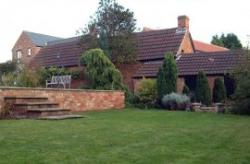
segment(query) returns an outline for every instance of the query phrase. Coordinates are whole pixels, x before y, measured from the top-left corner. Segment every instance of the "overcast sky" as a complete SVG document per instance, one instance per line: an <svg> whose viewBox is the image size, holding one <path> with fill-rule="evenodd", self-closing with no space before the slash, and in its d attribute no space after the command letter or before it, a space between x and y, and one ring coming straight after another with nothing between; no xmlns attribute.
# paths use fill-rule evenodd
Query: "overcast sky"
<svg viewBox="0 0 250 164"><path fill-rule="evenodd" d="M177 27L177 17L184 14L190 16L190 28L193 38L193 39L207 42L211 42L211 37L215 34L227 33L232 32L239 36L240 39L244 46L247 44L248 37L246 36L250 34L250 0L165 0L118 0L122 5L134 11L137 22L137 26L140 28L147 27L159 29L164 28ZM0 0L0 63L11 59L11 50L22 31L24 30L36 32L65 38L75 36L77 30L85 25L89 21L89 17L96 11L99 0Z"/></svg>

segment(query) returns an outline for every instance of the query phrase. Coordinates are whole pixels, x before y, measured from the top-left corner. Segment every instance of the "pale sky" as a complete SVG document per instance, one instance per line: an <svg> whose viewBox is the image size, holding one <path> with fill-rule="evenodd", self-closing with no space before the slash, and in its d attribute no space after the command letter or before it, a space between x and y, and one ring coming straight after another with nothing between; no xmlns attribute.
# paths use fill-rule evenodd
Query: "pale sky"
<svg viewBox="0 0 250 164"><path fill-rule="evenodd" d="M142 29L144 26L157 29L176 27L177 25L177 17L184 14L190 17L190 29L193 39L210 43L212 35L233 32L239 37L243 45L246 46L248 40L247 35L250 35L250 0L165 0L118 0L119 3L133 11L137 20L137 26ZM11 50L22 31L24 30L61 37L65 38L75 36L78 29L83 27L89 21L89 17L96 11L99 0L0 0L0 63L11 59Z"/></svg>

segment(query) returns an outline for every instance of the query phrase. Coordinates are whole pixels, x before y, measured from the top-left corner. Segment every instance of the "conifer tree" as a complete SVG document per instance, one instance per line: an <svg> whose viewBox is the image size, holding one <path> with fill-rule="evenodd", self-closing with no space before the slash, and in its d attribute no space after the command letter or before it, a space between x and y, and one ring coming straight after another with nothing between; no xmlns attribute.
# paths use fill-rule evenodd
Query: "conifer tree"
<svg viewBox="0 0 250 164"><path fill-rule="evenodd" d="M174 55L171 53L167 53L165 56L164 62L163 65L163 72L165 73L166 89L166 94L169 94L173 92L176 92L177 80L177 69L176 62L174 58Z"/></svg>
<svg viewBox="0 0 250 164"><path fill-rule="evenodd" d="M157 77L157 84L158 98L161 99L164 95L169 94L173 92L176 92L177 78L177 68L176 63L174 57L172 53L166 53L165 58L163 62L163 64L161 68L159 69Z"/></svg>
<svg viewBox="0 0 250 164"><path fill-rule="evenodd" d="M225 87L224 82L221 78L216 78L214 83L213 94L213 101L216 102L221 102L226 99L226 91Z"/></svg>
<svg viewBox="0 0 250 164"><path fill-rule="evenodd" d="M196 89L195 93L196 99L196 101L200 102L205 105L211 105L212 100L211 99L211 93L208 82L207 78L204 72L202 71L200 71L197 76Z"/></svg>

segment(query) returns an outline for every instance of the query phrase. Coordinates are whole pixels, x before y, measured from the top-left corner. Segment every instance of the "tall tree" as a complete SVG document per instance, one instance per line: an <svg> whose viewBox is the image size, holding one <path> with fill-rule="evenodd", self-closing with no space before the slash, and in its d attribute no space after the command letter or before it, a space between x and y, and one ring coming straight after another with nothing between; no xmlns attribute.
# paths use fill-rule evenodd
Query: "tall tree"
<svg viewBox="0 0 250 164"><path fill-rule="evenodd" d="M123 63L132 62L136 60L136 55L133 34L136 28L136 21L134 17L134 13L128 9L126 9L122 6L115 1L117 0L100 0L98 9L87 26L87 30L84 30L91 33L93 37L96 41L92 41L96 47L102 48L114 63Z"/></svg>
<svg viewBox="0 0 250 164"><path fill-rule="evenodd" d="M177 82L177 67L176 62L174 58L174 55L172 53L168 53L165 55L165 59L163 65L163 72L165 72L167 90L167 94L174 92L176 92Z"/></svg>
<svg viewBox="0 0 250 164"><path fill-rule="evenodd" d="M196 101L201 102L201 103L206 105L210 105L212 101L211 98L211 93L208 82L207 78L204 72L202 71L200 71L197 76L196 89L195 93L196 99Z"/></svg>
<svg viewBox="0 0 250 164"><path fill-rule="evenodd" d="M221 46L229 49L241 49L242 47L242 45L240 41L236 35L232 33L227 34L226 37L223 33L220 37L217 35L213 36L212 39L211 43L215 45Z"/></svg>
<svg viewBox="0 0 250 164"><path fill-rule="evenodd" d="M169 94L173 92L176 92L177 80L177 68L175 59L173 54L168 52L167 54L166 52L165 58L163 62L162 68L160 68L158 74L157 79L157 83L158 95L160 99L164 96L164 95Z"/></svg>

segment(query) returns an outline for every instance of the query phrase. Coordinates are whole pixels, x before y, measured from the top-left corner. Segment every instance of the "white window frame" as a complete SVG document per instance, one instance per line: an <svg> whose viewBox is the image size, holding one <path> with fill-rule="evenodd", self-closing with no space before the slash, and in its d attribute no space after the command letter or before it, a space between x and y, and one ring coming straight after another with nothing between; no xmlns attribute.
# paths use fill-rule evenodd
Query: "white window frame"
<svg viewBox="0 0 250 164"><path fill-rule="evenodd" d="M32 55L32 51L30 47L28 50L28 56L31 56Z"/></svg>
<svg viewBox="0 0 250 164"><path fill-rule="evenodd" d="M20 60L22 57L22 51L21 50L17 50L17 60Z"/></svg>

